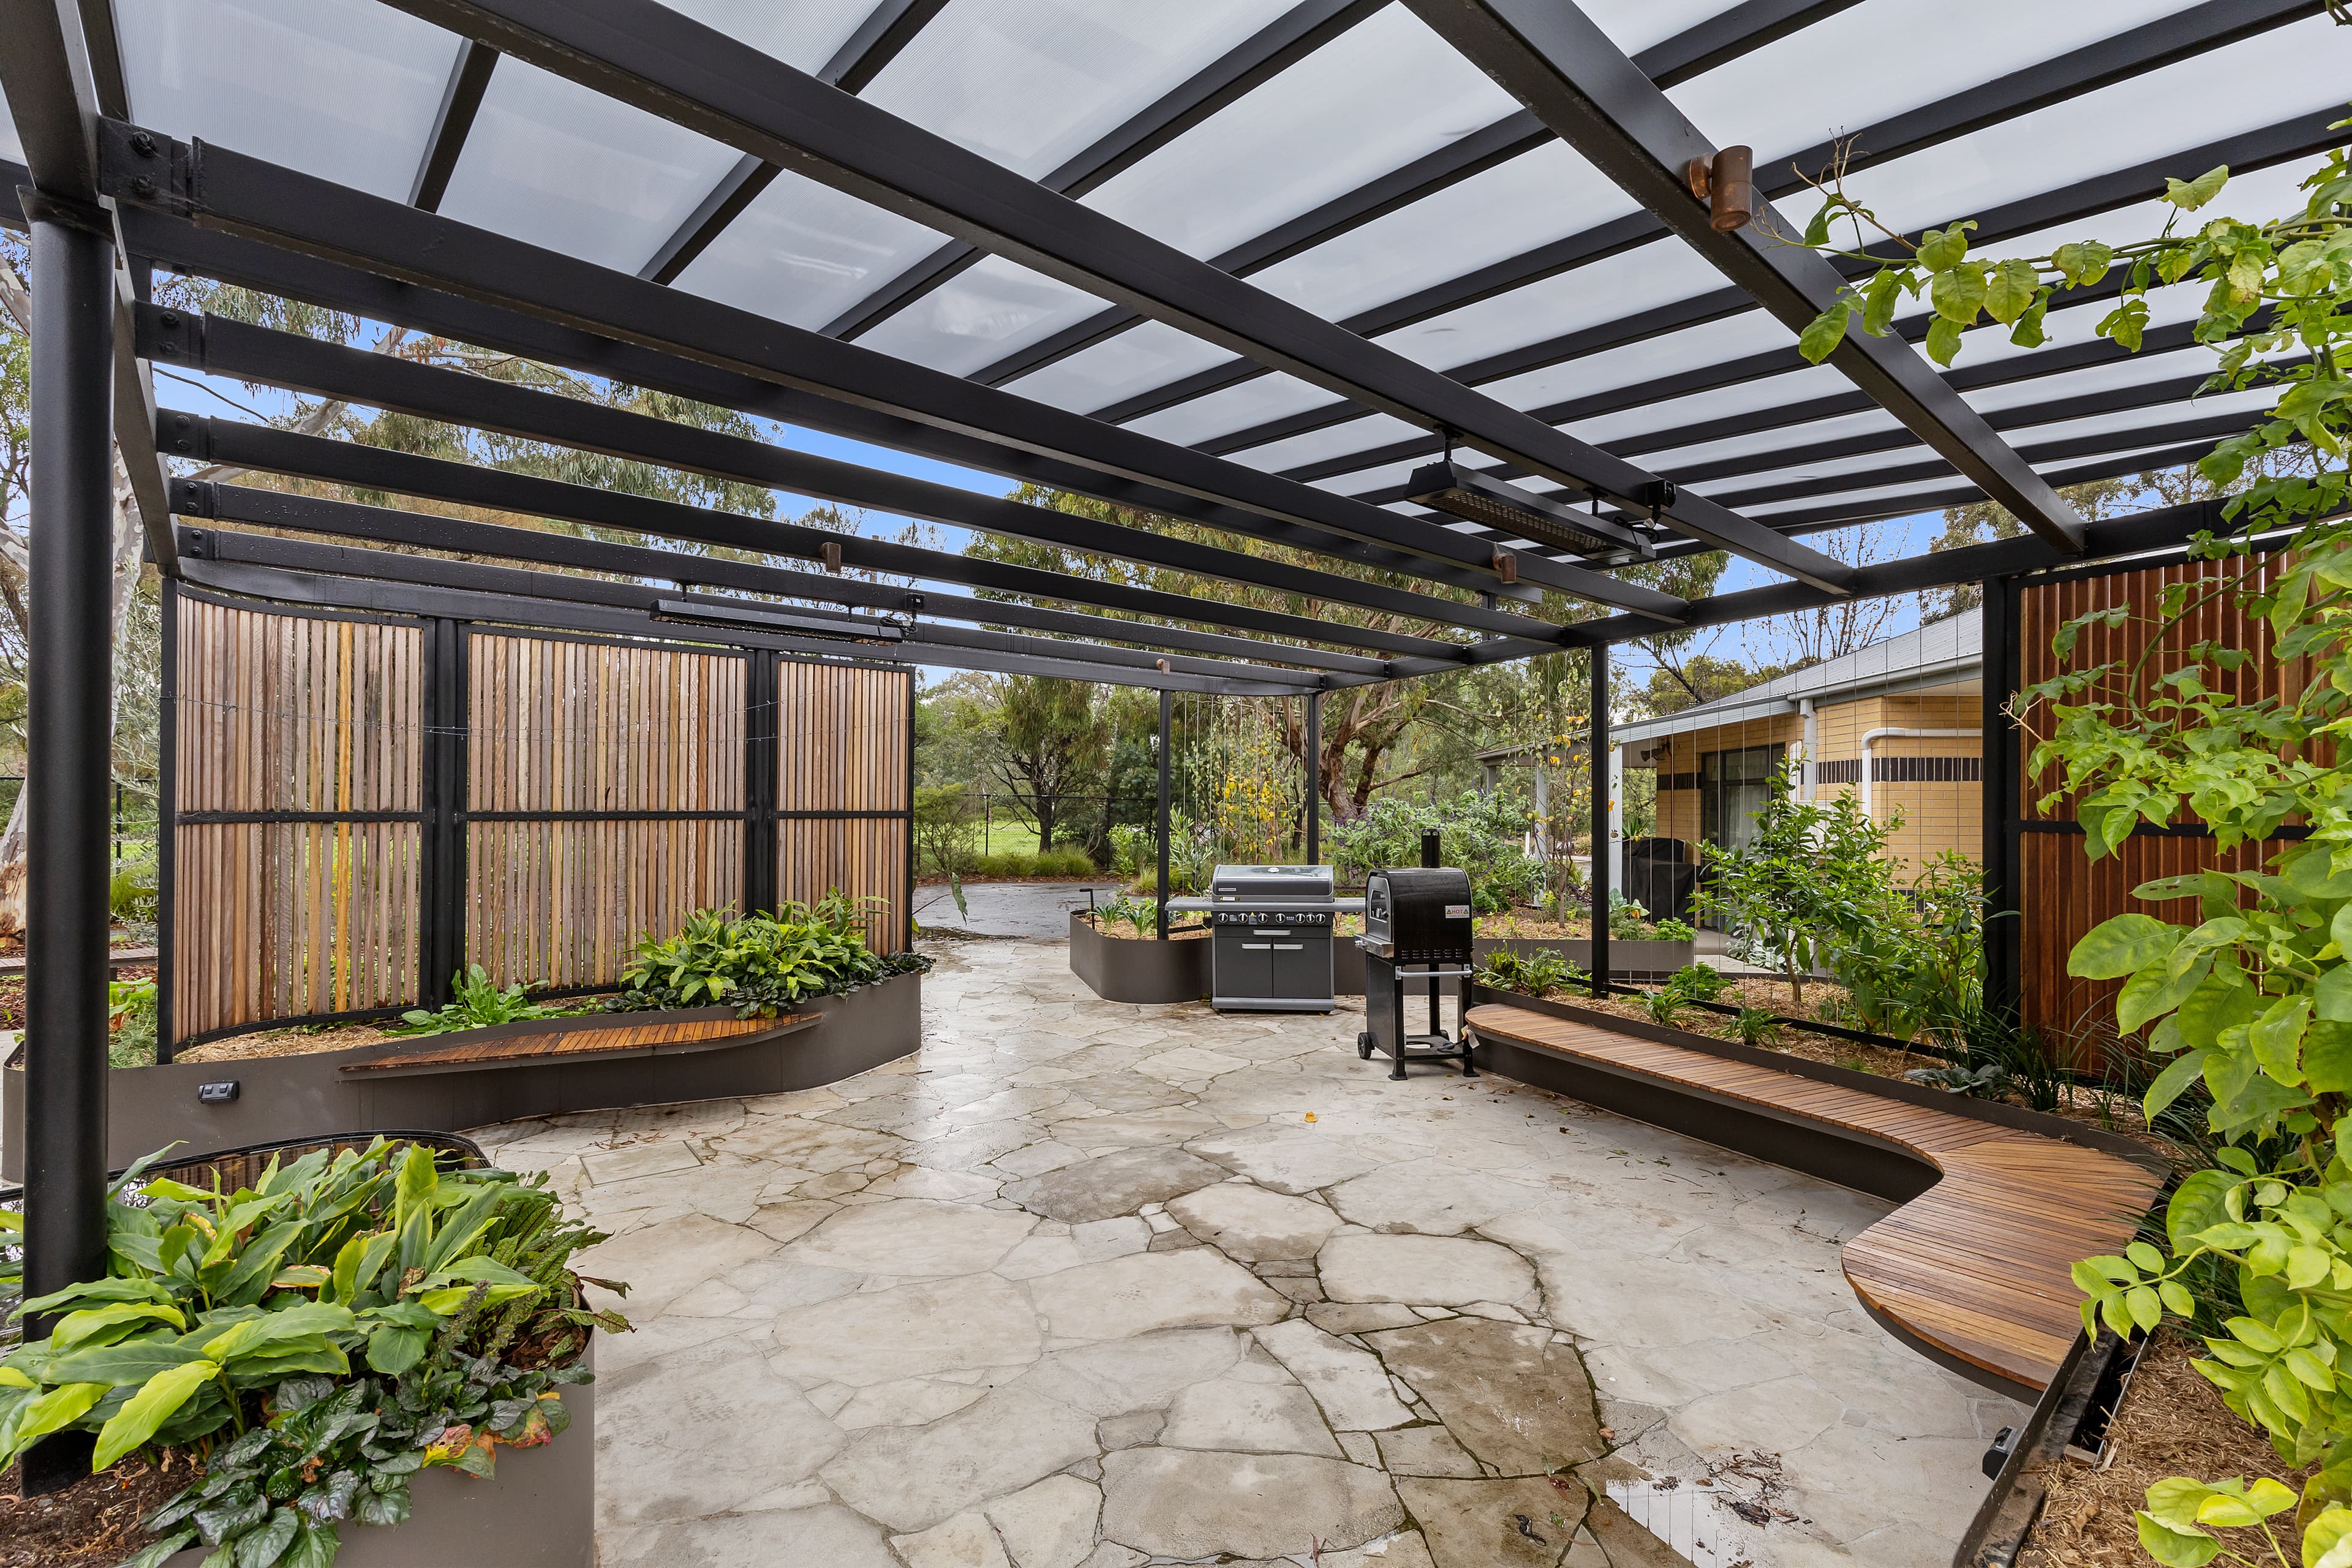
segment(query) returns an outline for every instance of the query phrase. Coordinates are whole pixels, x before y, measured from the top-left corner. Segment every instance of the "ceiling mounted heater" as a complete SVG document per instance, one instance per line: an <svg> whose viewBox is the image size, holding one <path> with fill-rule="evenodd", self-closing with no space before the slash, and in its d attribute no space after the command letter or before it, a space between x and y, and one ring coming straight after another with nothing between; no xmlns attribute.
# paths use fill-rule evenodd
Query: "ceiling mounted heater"
<svg viewBox="0 0 2352 1568"><path fill-rule="evenodd" d="M704 600L659 599L656 604L656 619L742 626L847 639L894 642L904 640L905 629L899 623L865 617L826 616L722 605Z"/></svg>
<svg viewBox="0 0 2352 1568"><path fill-rule="evenodd" d="M1654 546L1648 537L1625 526L1527 492L1448 458L1420 468L1411 476L1409 500L1553 549L1605 561L1654 556Z"/></svg>

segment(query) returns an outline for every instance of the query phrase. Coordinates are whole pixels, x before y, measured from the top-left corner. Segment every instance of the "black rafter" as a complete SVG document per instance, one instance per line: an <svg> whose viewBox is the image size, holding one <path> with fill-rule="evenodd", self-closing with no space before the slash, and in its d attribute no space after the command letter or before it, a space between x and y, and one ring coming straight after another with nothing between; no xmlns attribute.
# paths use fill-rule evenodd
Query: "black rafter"
<svg viewBox="0 0 2352 1568"><path fill-rule="evenodd" d="M1389 0L1305 0L1039 180L1043 186L1073 197L1083 196L1382 7ZM963 241L950 240L887 282L823 329L830 336L856 339L975 264L982 254Z"/></svg>
<svg viewBox="0 0 2352 1568"><path fill-rule="evenodd" d="M520 310L597 336L623 339L834 402L856 403L955 434L982 433L991 446L1058 458L1080 491L1118 504L1163 510L1133 492L1173 489L1218 503L1238 531L1264 533L1244 513L1323 532L1322 551L1347 556L1350 539L1495 572L1491 550L1462 535L992 389L525 243L419 211L218 147L184 144L110 121L106 125L108 193L127 204L201 216L207 222L433 289ZM1660 613L1659 595L1580 568L1537 558L1519 566L1520 579L1643 613ZM1021 469L1000 449L976 465L1006 473ZM809 422L826 429L858 421L829 417L819 407L808 410ZM410 290L391 290L394 321L415 310L399 302Z"/></svg>
<svg viewBox="0 0 2352 1568"><path fill-rule="evenodd" d="M2293 21L2318 8L2307 0L2209 0L2208 4L1864 128L1851 137L1853 168L1866 168ZM1667 231L1653 215L1639 211L1359 313L1342 323L1363 335L1378 336L1664 237ZM1484 364L1454 367L1448 374L1475 384L1751 308L1744 294L1728 290L1711 297L1712 310L1668 305L1615 327L1516 351ZM1129 420L1258 377L1264 367L1239 360L1222 363L1093 412L1107 419ZM1336 403L1202 444L1203 449L1228 452L1357 417L1360 410ZM1756 172L1759 193L1777 200L1805 189L1795 171L1817 172L1839 153L1839 143L1822 142ZM2094 182L2081 182L2043 196L2007 205L2007 233L2021 233L2084 215L2066 198ZM2200 149L2157 159L2155 191L2161 193L2161 175L2210 165ZM2324 126L2332 114L2287 122ZM1634 62L1646 69L1654 51L1645 51ZM1990 226L1977 237L1983 244L1995 234ZM2232 169L2260 166L2231 160Z"/></svg>
<svg viewBox="0 0 2352 1568"><path fill-rule="evenodd" d="M746 153L720 180L640 269L639 276L662 284L673 282L772 183L781 169L765 160ZM948 0L882 0L817 75L819 79L845 92L857 94L910 44L944 6Z"/></svg>
<svg viewBox="0 0 2352 1568"><path fill-rule="evenodd" d="M879 445L1055 489L1094 495L1117 504L1344 557L1360 564L1498 597L1534 602L1542 592L1531 583L1503 584L1483 564L1475 569L1389 547L1357 542L1334 548L1334 537L1170 489L1087 468L1028 447L901 417L866 403L823 397L771 381L721 370L668 349L591 333L486 301L405 285L321 257L305 255L152 211L124 208L121 216L138 253L177 269L344 312ZM25 182L22 167L0 161L0 226L22 227L15 190ZM1465 560L1480 554L1454 542Z"/></svg>
<svg viewBox="0 0 2352 1568"><path fill-rule="evenodd" d="M1113 643L1125 643L1339 673L1379 677L1387 674L1387 659L1300 645L1267 642L1144 621L1046 608L1021 601L976 599L856 575L810 573L677 550L617 543L568 533L487 523L285 492L202 481L177 480L173 487L173 509L180 515L364 542L615 574L832 604L848 604L896 615L940 617Z"/></svg>
<svg viewBox="0 0 2352 1568"><path fill-rule="evenodd" d="M497 51L469 40L462 42L451 69L423 156L412 184L409 204L428 212L437 212L484 98L499 58Z"/></svg>
<svg viewBox="0 0 2352 1568"><path fill-rule="evenodd" d="M415 362L238 322L147 306L139 314L140 346L152 356L275 386L768 488L1071 550L1148 563L1191 574L1386 614L1512 636L1557 636L1557 628L1514 613L1488 609L1004 499ZM1662 615L1671 615L1682 602L1642 589ZM798 555L824 542L818 531L803 531Z"/></svg>
<svg viewBox="0 0 2352 1568"><path fill-rule="evenodd" d="M1682 531L1833 591L1853 569L1697 497L1684 495L1664 508L1657 478L1162 243L1044 187L950 141L838 92L783 63L651 0L393 0L398 8L506 50L587 86L752 153L792 164L845 194L933 227L1416 425L1459 432L1465 442L1625 507L1653 511Z"/></svg>
<svg viewBox="0 0 2352 1568"><path fill-rule="evenodd" d="M1213 258L1213 264L1239 277L1264 269L1556 139L1534 114L1519 110ZM1653 79L1668 88L1856 4L1859 0L1750 0L1643 51L1636 58ZM1003 385L1136 325L1143 317L1115 306L995 361L971 376L986 384Z"/></svg>
<svg viewBox="0 0 2352 1568"><path fill-rule="evenodd" d="M528 516L541 516L719 546L818 561L835 543L845 564L863 570L958 583L1073 604L1096 605L1381 651L1446 658L1463 645L1123 585L816 529L786 521L759 518L252 425L165 410L160 416L156 445L170 455Z"/></svg>

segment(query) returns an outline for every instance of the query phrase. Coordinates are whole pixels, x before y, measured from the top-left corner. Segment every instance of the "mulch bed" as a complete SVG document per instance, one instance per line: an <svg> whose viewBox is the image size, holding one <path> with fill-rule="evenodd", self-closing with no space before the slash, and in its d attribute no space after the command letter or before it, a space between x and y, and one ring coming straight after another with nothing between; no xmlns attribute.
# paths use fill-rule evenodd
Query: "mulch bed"
<svg viewBox="0 0 2352 1568"><path fill-rule="evenodd" d="M193 1458L174 1453L161 1469L136 1456L60 1491L29 1499L23 1497L20 1468L12 1467L0 1474L0 1568L112 1568L152 1540L138 1522L187 1486L196 1474Z"/></svg>
<svg viewBox="0 0 2352 1568"><path fill-rule="evenodd" d="M1104 921L1097 918L1090 921L1100 935L1115 939L1152 941L1158 939L1154 924L1148 920L1140 932L1130 923L1123 921ZM1197 919L1197 916L1171 917L1169 940L1183 940L1206 938L1210 933L1207 928L1175 929L1176 919Z"/></svg>
<svg viewBox="0 0 2352 1568"><path fill-rule="evenodd" d="M2134 1510L2144 1506L2147 1488L2168 1477L2185 1476L2203 1480L2268 1476L2298 1491L2310 1471L2286 1468L2263 1435L2230 1411L2218 1390L2192 1368L2201 1346L2183 1333L2167 1328L2144 1353L2111 1428L2105 1468L2069 1462L2053 1473L2046 1502L2018 1558L2019 1568L2140 1568L2149 1561L2138 1542ZM2300 1536L2291 1510L2268 1521L2293 1563L2301 1563ZM2227 1546L2261 1562L2271 1562L2256 1531L2221 1531Z"/></svg>

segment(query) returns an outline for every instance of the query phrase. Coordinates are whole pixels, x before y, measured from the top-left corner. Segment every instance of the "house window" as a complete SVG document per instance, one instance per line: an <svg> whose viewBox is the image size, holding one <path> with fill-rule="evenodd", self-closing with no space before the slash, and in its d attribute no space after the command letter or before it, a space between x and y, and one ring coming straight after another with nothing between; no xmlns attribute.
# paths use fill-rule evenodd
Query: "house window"
<svg viewBox="0 0 2352 1568"><path fill-rule="evenodd" d="M1770 781L1782 763L1786 746L1778 743L1703 753L1700 760L1699 783L1702 810L1701 833L1706 844L1735 852L1747 847L1756 835L1755 816L1769 797Z"/></svg>

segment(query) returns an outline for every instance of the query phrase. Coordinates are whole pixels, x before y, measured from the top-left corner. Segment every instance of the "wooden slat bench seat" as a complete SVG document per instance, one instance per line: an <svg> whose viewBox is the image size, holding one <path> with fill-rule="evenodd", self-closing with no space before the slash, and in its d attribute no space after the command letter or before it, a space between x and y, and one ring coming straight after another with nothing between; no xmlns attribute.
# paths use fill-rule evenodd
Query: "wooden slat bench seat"
<svg viewBox="0 0 2352 1568"><path fill-rule="evenodd" d="M588 1021L543 1032L504 1034L493 1038L459 1034L443 1044L343 1066L339 1071L350 1077L415 1076L642 1057L677 1056L757 1043L822 1023L823 1015L806 1014L763 1019L703 1018L667 1022Z"/></svg>
<svg viewBox="0 0 2352 1568"><path fill-rule="evenodd" d="M1739 1107L1769 1118L1813 1123L1869 1144L1900 1150L1929 1169L1931 1184L1845 1243L1843 1270L1861 1301L1877 1321L1942 1363L2004 1391L2037 1395L2058 1373L2080 1330L2071 1265L2083 1257L2121 1251L2164 1184L2158 1170L2114 1152L1724 1055L1620 1033L1606 1027L1492 1003L1472 1008L1466 1021L1484 1045L1504 1042L1604 1073Z"/></svg>

